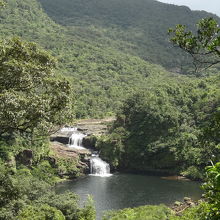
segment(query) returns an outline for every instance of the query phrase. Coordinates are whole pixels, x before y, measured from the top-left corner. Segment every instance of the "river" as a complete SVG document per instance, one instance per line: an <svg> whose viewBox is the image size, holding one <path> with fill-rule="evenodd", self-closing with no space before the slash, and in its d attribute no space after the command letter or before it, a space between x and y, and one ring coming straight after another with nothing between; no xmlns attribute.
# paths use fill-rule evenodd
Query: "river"
<svg viewBox="0 0 220 220"><path fill-rule="evenodd" d="M99 220L103 214L104 211L115 209L121 209L125 208L138 206L143 205L155 205L162 204L170 205L176 201L182 201L184 197L190 197L196 200L200 199L202 192L200 188L200 184L196 182L191 181L177 180L170 180L162 179L157 176L138 175L132 174L115 174L109 177L104 177L88 176L72 181L65 182L58 186L57 191L62 192L68 190L72 191L79 195L81 204L86 201L88 195L92 195L95 205L97 213L97 219Z"/></svg>

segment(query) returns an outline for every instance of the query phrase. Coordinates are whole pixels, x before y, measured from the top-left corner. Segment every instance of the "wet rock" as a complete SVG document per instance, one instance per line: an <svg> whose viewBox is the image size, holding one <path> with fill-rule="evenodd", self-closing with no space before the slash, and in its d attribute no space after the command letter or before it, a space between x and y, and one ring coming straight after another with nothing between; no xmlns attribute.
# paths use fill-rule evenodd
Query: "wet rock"
<svg viewBox="0 0 220 220"><path fill-rule="evenodd" d="M33 151L28 149L25 150L19 153L16 157L16 162L22 164L26 166L30 166L32 165L33 155Z"/></svg>
<svg viewBox="0 0 220 220"><path fill-rule="evenodd" d="M71 135L68 131L68 133L63 133L57 132L57 133L53 135L50 137L50 141L59 142L63 144L67 144L69 143L69 139Z"/></svg>
<svg viewBox="0 0 220 220"><path fill-rule="evenodd" d="M174 206L180 206L184 203L178 201L177 200L174 204Z"/></svg>
<svg viewBox="0 0 220 220"><path fill-rule="evenodd" d="M198 202L193 201L192 199L188 197L184 197L184 202L182 202L176 201L171 208L176 214L177 216L181 216L184 211L189 208L194 207L199 204L198 203Z"/></svg>
<svg viewBox="0 0 220 220"><path fill-rule="evenodd" d="M91 136L87 136L84 138L83 139L82 143L85 148L94 149L95 149L95 145L97 140L97 137L93 135L89 135Z"/></svg>
<svg viewBox="0 0 220 220"><path fill-rule="evenodd" d="M184 202L188 202L191 201L191 198L187 197L184 197Z"/></svg>
<svg viewBox="0 0 220 220"><path fill-rule="evenodd" d="M53 168L57 168L57 162L56 158L49 156L44 159L47 160L51 166Z"/></svg>

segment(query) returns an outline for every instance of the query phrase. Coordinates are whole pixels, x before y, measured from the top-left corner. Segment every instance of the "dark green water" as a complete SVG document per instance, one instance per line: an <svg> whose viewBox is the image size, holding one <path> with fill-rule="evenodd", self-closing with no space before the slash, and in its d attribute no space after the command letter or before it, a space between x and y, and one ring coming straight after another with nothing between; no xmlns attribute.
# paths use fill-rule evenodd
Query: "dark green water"
<svg viewBox="0 0 220 220"><path fill-rule="evenodd" d="M159 177L155 176L136 175L130 174L116 174L109 177L102 177L88 176L79 179L75 181L66 182L58 186L58 191L63 192L66 190L70 190L74 192L80 196L82 203L86 200L89 194L92 195L93 199L94 199L97 212L97 219L101 218L103 211L114 209L120 209L129 207L133 207L143 205L157 205L162 203L168 205L169 205L176 201L182 201L184 197L190 197L193 199L199 199L201 196L200 184L196 182L187 181L179 180L164 180Z"/></svg>

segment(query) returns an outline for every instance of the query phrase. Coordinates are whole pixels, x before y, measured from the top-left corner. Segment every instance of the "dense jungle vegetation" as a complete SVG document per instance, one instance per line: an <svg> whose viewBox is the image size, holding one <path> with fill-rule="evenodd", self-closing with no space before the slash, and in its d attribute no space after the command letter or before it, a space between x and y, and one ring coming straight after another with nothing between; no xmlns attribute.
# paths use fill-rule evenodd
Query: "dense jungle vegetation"
<svg viewBox="0 0 220 220"><path fill-rule="evenodd" d="M49 16L57 23L68 27L69 28L76 28L77 33L82 37L90 38L93 34L93 41L104 44L116 49L142 58L143 59L152 63L156 63L170 69L179 68L187 62L186 58L181 51L173 48L171 44L169 44L169 39L166 33L169 28L183 23L192 29L195 29L194 24L203 17L212 16L206 12L192 12L188 7L182 7L166 4L151 0L140 0L136 1L130 0L77 0L73 1L65 0L40 0L43 7ZM87 32L91 33L89 36Z"/></svg>
<svg viewBox="0 0 220 220"><path fill-rule="evenodd" d="M125 101L108 136L104 136L98 140L97 146L105 159L110 161L112 165L120 168L142 172L145 170L170 169L175 173L175 168L184 175L193 178L203 179L200 169L203 170L207 165L211 165L206 168L207 181L203 186L208 203L200 203L196 208L187 210L181 217L173 217L165 209L162 213L165 217L157 217L168 219L220 219L220 199L219 195L220 179L219 130L219 73L214 76L204 77L200 80L191 78L190 83L186 87L183 78L180 83L170 84L162 84L133 95ZM195 61L196 70L209 67L220 62L219 42L220 38L219 34L220 30L218 23L212 18L204 18L197 25L198 29L196 33L186 30L186 26L178 25L174 29L170 29L171 37L172 42L192 55ZM110 219L127 219L123 216L129 215L134 216L130 219L139 219L142 212L142 208L138 209L127 209L109 214Z"/></svg>
<svg viewBox="0 0 220 220"><path fill-rule="evenodd" d="M117 115L117 119L109 135L98 139L97 146L101 151L101 155L115 167L127 170L140 171L149 171L162 170L173 173L183 172L195 179L202 178L200 171L202 171L214 154L219 159L219 150L216 146L218 143L218 137L213 135L209 136L211 127L218 111L219 101L219 90L218 86L219 76L214 76L207 79L199 79L191 78L190 81L181 76L178 83L176 80L157 83L151 87L140 91L133 95L125 101L121 110Z"/></svg>
<svg viewBox="0 0 220 220"><path fill-rule="evenodd" d="M0 183L0 219L73 219L85 219L90 220L95 218L95 212L91 201L83 208L79 208L77 196L72 193L56 194L54 186L62 177L61 173L70 168L73 177L80 175L80 171L77 166L80 158L74 158L70 160L63 158L58 158L53 155L49 147L48 136L55 126L63 125L63 123L72 121L73 109L73 103L72 90L69 82L63 78L56 77L54 73L55 63L55 59L45 51L41 50L33 43L26 43L14 37L15 39L0 41L0 110Z"/></svg>
<svg viewBox="0 0 220 220"><path fill-rule="evenodd" d="M193 29L196 22L203 17L211 15L205 12L192 12L187 8L168 5L153 1L141 1L137 4L132 1L129 2L121 1L119 8L114 2L104 1L39 1L41 2L27 0L23 1L7 0L5 8L1 10L0 32L2 37L6 37L17 35L27 40L36 42L49 51L58 58L59 64L58 73L67 75L73 83L76 96L76 118L101 117L114 114L117 109L121 106L123 100L138 89L148 87L151 80L147 80L149 76L157 78L159 73L167 73L164 69L159 66L151 63L157 63L162 65L168 69L178 70L186 57L179 54L178 50L173 48L168 39L167 32L168 28L172 27L177 23L182 23L182 21ZM137 10L143 13L136 13ZM46 12L51 16L49 17Z"/></svg>
<svg viewBox="0 0 220 220"><path fill-rule="evenodd" d="M140 171L162 169L174 172L181 172L194 178L201 178L199 169L204 167L210 163L210 159L216 162L219 160L218 134L219 100L219 75L217 72L215 75L203 77L181 77L170 80L165 82L161 80L150 87L131 95L124 103L120 111L109 135L99 139L97 145L101 152L102 156L114 166L124 169ZM207 18L202 20L198 25L197 36L194 36L192 32L186 31L184 26L178 25L176 29L172 30L174 36L171 41L191 54L196 55L195 61L199 61L199 68L202 62L209 67L220 62L218 46L219 44L219 32L218 23L212 18ZM198 55L202 56L202 61L198 60Z"/></svg>
<svg viewBox="0 0 220 220"><path fill-rule="evenodd" d="M77 195L71 193L57 194L53 186L65 176L61 174L68 170L72 179L82 174L82 170L78 167L80 158L74 158L70 160L55 157L50 150L48 138L51 132L65 124L71 124L75 118L103 117L116 114L116 120L108 135L98 138L96 146L101 152L102 157L111 163L112 167L119 169L138 172L155 171L159 170L175 173L180 173L195 179L205 178L204 168L212 163L206 170L207 179L204 186L206 202L202 202L199 206L186 211L182 217L175 216L169 208L162 206L149 206L123 210L106 214L105 219L134 219L161 219L219 219L220 202L219 195L220 181L219 148L219 75L218 67L194 73L188 56L178 50L173 49L168 39L167 29L183 21L193 32L187 35L182 25L173 30L174 36L173 43L185 50L196 53L203 49L215 52L215 58L219 59L219 29L214 20L208 20L207 26L198 26L209 35L194 37L192 33L196 32L195 23L200 19L211 15L205 12L192 12L188 8L163 4L152 0L144 1L111 1L70 1L5 0L4 6L0 10L0 171L0 219L71 219L90 220L95 219L95 212L91 199L83 208L79 208Z"/></svg>

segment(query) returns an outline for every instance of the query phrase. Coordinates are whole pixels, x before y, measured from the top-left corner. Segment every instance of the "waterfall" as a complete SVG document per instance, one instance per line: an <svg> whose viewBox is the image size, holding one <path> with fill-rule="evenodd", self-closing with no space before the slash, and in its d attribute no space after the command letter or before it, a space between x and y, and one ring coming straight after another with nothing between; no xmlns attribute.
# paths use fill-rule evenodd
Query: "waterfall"
<svg viewBox="0 0 220 220"><path fill-rule="evenodd" d="M65 127L61 129L61 132L66 133L70 133L68 146L71 148L79 149L80 150L85 149L82 144L83 138L87 136L86 135L82 133L77 130L77 127Z"/></svg>
<svg viewBox="0 0 220 220"><path fill-rule="evenodd" d="M93 152L93 153L90 158L90 175L94 176L107 177L113 175L111 174L110 173L110 165L99 157L98 152ZM69 142L67 146L71 148L74 148L79 150L83 150L85 149L82 144L83 138L87 136L76 129L78 128L76 127L65 127L60 130L62 134L63 134L68 137L69 135Z"/></svg>
<svg viewBox="0 0 220 220"><path fill-rule="evenodd" d="M110 168L109 164L101 159L98 154L92 154L91 158L90 159L90 175L103 177L107 177L113 175L111 174L110 173Z"/></svg>
<svg viewBox="0 0 220 220"><path fill-rule="evenodd" d="M83 138L87 135L84 135L84 134L77 131L76 131L70 136L69 141L69 147L74 148L81 149L85 149L82 145Z"/></svg>

